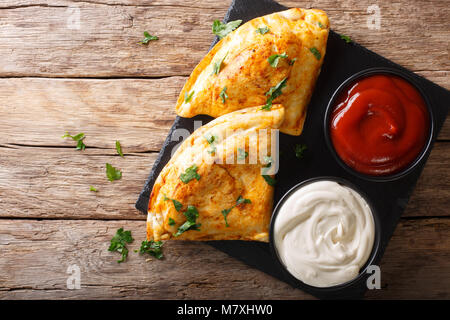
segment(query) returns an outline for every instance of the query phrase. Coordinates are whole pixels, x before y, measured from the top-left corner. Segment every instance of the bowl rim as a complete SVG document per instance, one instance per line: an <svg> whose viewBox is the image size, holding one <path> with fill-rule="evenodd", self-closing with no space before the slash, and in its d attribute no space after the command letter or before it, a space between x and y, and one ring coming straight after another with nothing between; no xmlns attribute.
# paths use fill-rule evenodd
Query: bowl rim
<svg viewBox="0 0 450 320"><path fill-rule="evenodd" d="M350 288L370 275L366 272L368 267L375 264L379 259L381 252L381 223L379 215L372 202L368 197L367 194L354 184L343 178L334 176L317 176L300 182L295 185L286 192L278 202L273 211L269 228L269 247L278 267L288 279L298 287L304 289L307 291L321 293L333 293ZM359 271L358 276L350 280L343 283L327 287L317 287L305 283L291 274L283 263L278 253L274 238L274 225L279 212L284 203L289 197L292 194L299 189L307 185L319 181L333 181L350 188L360 195L366 202L371 210L374 223L374 240L371 252L367 260Z"/></svg>
<svg viewBox="0 0 450 320"><path fill-rule="evenodd" d="M329 101L325 112L323 125L324 131L324 137L328 148L334 158L342 168L352 175L364 180L374 182L386 182L398 180L404 177L417 167L427 155L431 148L435 133L435 120L434 115L430 101L418 82L409 74L399 69L384 67L377 67L373 68L368 68L354 74L342 82L334 92ZM345 163L337 153L331 140L329 124L331 115L337 99L345 88L359 79L380 74L384 74L393 75L401 78L409 83L418 91L425 103L429 117L429 126L428 137L422 149L415 159L400 171L393 174L376 176L362 173L356 170Z"/></svg>

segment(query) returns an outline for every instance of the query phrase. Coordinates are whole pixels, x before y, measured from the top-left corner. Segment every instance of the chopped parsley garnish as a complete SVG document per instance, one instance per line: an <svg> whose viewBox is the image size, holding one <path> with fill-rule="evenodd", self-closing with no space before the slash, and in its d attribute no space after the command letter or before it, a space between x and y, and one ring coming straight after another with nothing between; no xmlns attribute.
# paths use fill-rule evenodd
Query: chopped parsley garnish
<svg viewBox="0 0 450 320"><path fill-rule="evenodd" d="M321 54L317 48L313 47L309 49L311 53L315 56L317 60L320 60L321 58Z"/></svg>
<svg viewBox="0 0 450 320"><path fill-rule="evenodd" d="M175 225L175 223L174 219L170 218L168 219L168 223L170 226Z"/></svg>
<svg viewBox="0 0 450 320"><path fill-rule="evenodd" d="M117 153L122 157L124 157L121 146L120 142L117 139L115 143Z"/></svg>
<svg viewBox="0 0 450 320"><path fill-rule="evenodd" d="M263 179L264 178L268 185L273 186L276 184L276 180L270 176L268 175L262 175Z"/></svg>
<svg viewBox="0 0 450 320"><path fill-rule="evenodd" d="M151 41L160 39L156 36L151 35L146 31L144 31L144 39L139 42L140 44L144 44L145 45L149 43Z"/></svg>
<svg viewBox="0 0 450 320"><path fill-rule="evenodd" d="M217 74L215 75L219 74L220 71L225 58L226 58L226 57L228 53L229 52L227 52L222 59L219 59L214 63L213 68L213 73L211 74Z"/></svg>
<svg viewBox="0 0 450 320"><path fill-rule="evenodd" d="M258 28L254 31L257 33L261 33L259 34L263 35L268 32L270 31L269 27L265 26L263 27Z"/></svg>
<svg viewBox="0 0 450 320"><path fill-rule="evenodd" d="M184 205L180 202L178 200L169 198L165 195L164 196L164 201L172 201L176 210L176 211L180 212L183 206Z"/></svg>
<svg viewBox="0 0 450 320"><path fill-rule="evenodd" d="M279 82L275 87L271 87L270 90L264 95L268 96L266 103L261 109L264 110L271 110L273 100L275 99L282 94L282 89L286 86L287 78L285 78Z"/></svg>
<svg viewBox="0 0 450 320"><path fill-rule="evenodd" d="M62 138L66 138L69 137L73 140L77 142L77 146L76 149L79 150L85 150L86 146L83 141L85 139L85 135L84 133L80 133L73 136L66 132L65 135L62 136Z"/></svg>
<svg viewBox="0 0 450 320"><path fill-rule="evenodd" d="M227 92L226 94L227 87L225 86L222 90L219 95L222 100L222 103L225 103L225 101L228 97Z"/></svg>
<svg viewBox="0 0 450 320"><path fill-rule="evenodd" d="M302 159L304 155L304 153L307 149L307 146L304 144L296 144L294 148L295 154L298 159Z"/></svg>
<svg viewBox="0 0 450 320"><path fill-rule="evenodd" d="M156 258L157 259L162 259L163 257L162 247L163 245L162 241L157 241L151 240L149 241L146 240L142 241L141 246L139 252L140 254L144 254L146 253Z"/></svg>
<svg viewBox="0 0 450 320"><path fill-rule="evenodd" d="M281 57L282 58L288 58L288 56L285 52L281 54L275 54L270 56L268 59L269 64L273 67L276 68Z"/></svg>
<svg viewBox="0 0 450 320"><path fill-rule="evenodd" d="M217 136L211 134L207 134L206 136L205 134L205 138L210 145L211 147L210 151L209 149L208 152L210 154L214 154L216 152L216 148L215 144L217 141Z"/></svg>
<svg viewBox="0 0 450 320"><path fill-rule="evenodd" d="M319 21L318 22L318 26L323 29L324 28L326 27Z"/></svg>
<svg viewBox="0 0 450 320"><path fill-rule="evenodd" d="M110 246L107 251L116 251L122 254L122 259L117 261L119 263L124 262L126 259L128 255L128 249L125 245L132 243L134 239L133 239L131 235L131 231L124 231L123 228L119 228L113 237L110 242Z"/></svg>
<svg viewBox="0 0 450 320"><path fill-rule="evenodd" d="M350 37L345 35L340 35L340 38L343 40L347 43L351 43L352 41Z"/></svg>
<svg viewBox="0 0 450 320"><path fill-rule="evenodd" d="M122 172L118 169L112 166L111 164L107 163L106 164L106 174L109 181L120 180L122 177Z"/></svg>
<svg viewBox="0 0 450 320"><path fill-rule="evenodd" d="M186 169L184 173L180 174L180 180L186 184L192 180L195 179L198 181L199 180L201 176L197 173L198 168L195 164Z"/></svg>
<svg viewBox="0 0 450 320"><path fill-rule="evenodd" d="M202 225L196 223L196 219L197 219L199 215L198 211L195 206L189 205L188 206L186 212L183 213L185 216L187 220L184 224L179 227L177 232L173 235L176 237L189 230L195 230L199 231L199 227Z"/></svg>
<svg viewBox="0 0 450 320"><path fill-rule="evenodd" d="M185 90L185 97L184 99L185 103L189 103L191 101L195 91L193 90L194 91L190 91L192 92L188 94L187 90L186 92Z"/></svg>
<svg viewBox="0 0 450 320"><path fill-rule="evenodd" d="M237 158L238 160L242 160L246 158L247 158L248 154L248 152L247 152L243 149L239 148L237 149L238 153Z"/></svg>
<svg viewBox="0 0 450 320"><path fill-rule="evenodd" d="M90 191L94 192L98 192L98 189L91 185L90 187Z"/></svg>
<svg viewBox="0 0 450 320"><path fill-rule="evenodd" d="M296 62L297 58L294 58L290 60L289 65L291 66Z"/></svg>
<svg viewBox="0 0 450 320"><path fill-rule="evenodd" d="M237 20L229 22L225 24L219 21L220 20L216 20L213 22L212 29L213 33L219 37L219 39L221 39L234 30L242 23L242 20Z"/></svg>
<svg viewBox="0 0 450 320"><path fill-rule="evenodd" d="M246 199L244 198L240 195L237 199L235 205L228 209L223 209L221 212L224 217L226 227L230 227L229 226L227 219L228 214L230 213L232 209L242 204L250 204L251 202L251 200L250 199Z"/></svg>

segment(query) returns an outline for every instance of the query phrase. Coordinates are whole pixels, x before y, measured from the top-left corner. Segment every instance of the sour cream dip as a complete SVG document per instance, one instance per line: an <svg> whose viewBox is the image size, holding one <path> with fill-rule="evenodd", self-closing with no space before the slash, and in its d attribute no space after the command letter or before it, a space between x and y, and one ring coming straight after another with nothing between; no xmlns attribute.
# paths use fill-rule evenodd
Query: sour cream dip
<svg viewBox="0 0 450 320"><path fill-rule="evenodd" d="M371 209L365 199L352 189L333 181L325 180L319 180L305 185L294 191L284 202L280 208L274 222L274 241L276 250L281 261L292 275L306 284L317 287L328 287L341 284L356 278L371 254L375 236L375 224Z"/></svg>

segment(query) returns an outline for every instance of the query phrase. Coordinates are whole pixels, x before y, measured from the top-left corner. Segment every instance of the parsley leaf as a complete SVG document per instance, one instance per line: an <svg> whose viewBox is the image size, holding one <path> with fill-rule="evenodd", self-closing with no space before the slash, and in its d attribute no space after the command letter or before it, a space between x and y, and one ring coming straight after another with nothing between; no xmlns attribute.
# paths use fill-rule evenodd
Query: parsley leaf
<svg viewBox="0 0 450 320"><path fill-rule="evenodd" d="M168 223L170 226L175 225L175 223L174 219L170 218L168 219Z"/></svg>
<svg viewBox="0 0 450 320"><path fill-rule="evenodd" d="M176 237L189 230L196 230L198 231L201 224L197 224L196 221L199 215L198 211L195 206L189 205L188 206L186 212L183 213L185 216L187 220L184 224L179 227L177 232L173 235Z"/></svg>
<svg viewBox="0 0 450 320"><path fill-rule="evenodd" d="M218 20L214 20L212 27L212 32L216 35L221 39L234 30L242 23L242 20L237 20L229 22L225 24L224 24Z"/></svg>
<svg viewBox="0 0 450 320"><path fill-rule="evenodd" d="M279 82L275 87L271 87L270 90L264 95L268 96L266 103L261 109L262 110L269 110L271 109L273 100L275 99L282 94L282 88L284 88L286 86L287 78L285 78Z"/></svg>
<svg viewBox="0 0 450 320"><path fill-rule="evenodd" d="M122 157L124 157L121 146L120 142L117 139L115 143L117 153Z"/></svg>
<svg viewBox="0 0 450 320"><path fill-rule="evenodd" d="M222 100L222 103L225 103L225 101L228 97L227 92L226 94L227 87L225 86L222 90L219 95Z"/></svg>
<svg viewBox="0 0 450 320"><path fill-rule="evenodd" d="M160 39L156 36L151 35L146 31L144 31L144 39L139 42L140 44L144 44L145 45L149 43L151 41Z"/></svg>
<svg viewBox="0 0 450 320"><path fill-rule="evenodd" d="M158 259L162 259L163 258L162 247L163 245L162 241L157 241L151 240L149 241L146 240L142 241L141 246L139 252L140 254L144 254L147 253L154 257Z"/></svg>
<svg viewBox="0 0 450 320"><path fill-rule="evenodd" d="M247 152L243 149L239 148L237 149L238 153L237 159L239 160L243 160L243 159L247 158L248 154L248 152Z"/></svg>
<svg viewBox="0 0 450 320"><path fill-rule="evenodd" d="M243 203L247 204L251 203L251 200L250 199L246 199L244 198L240 195L236 201L236 206L237 206Z"/></svg>
<svg viewBox="0 0 450 320"><path fill-rule="evenodd" d="M128 249L126 246L127 243L132 243L134 239L133 239L131 235L131 231L124 231L122 227L116 231L116 233L113 237L110 242L110 246L107 251L116 251L122 254L122 259L117 261L119 263L124 262L126 259L128 255Z"/></svg>
<svg viewBox="0 0 450 320"><path fill-rule="evenodd" d="M180 202L178 200L169 198L165 195L164 196L164 201L172 201L176 210L176 211L180 212L183 206L184 205Z"/></svg>
<svg viewBox="0 0 450 320"><path fill-rule="evenodd" d="M294 58L289 61L289 65L291 66L296 62L297 58Z"/></svg>
<svg viewBox="0 0 450 320"><path fill-rule="evenodd" d="M224 61L224 60L228 54L228 52L227 52L222 59L218 59L214 64L213 67L213 73L211 74L217 74L215 75L219 74L220 71L223 63Z"/></svg>
<svg viewBox="0 0 450 320"><path fill-rule="evenodd" d="M223 212L221 212L224 217L225 223L227 228L228 226L229 228L229 225L227 221L227 217L230 212L231 211L233 207L229 209L225 209L221 211Z"/></svg>
<svg viewBox="0 0 450 320"><path fill-rule="evenodd" d="M254 31L257 33L261 33L259 34L263 35L268 32L270 31L269 27L265 26L263 27L258 28Z"/></svg>
<svg viewBox="0 0 450 320"><path fill-rule="evenodd" d="M340 35L340 38L343 40L347 43L351 43L352 41L350 37L345 35Z"/></svg>
<svg viewBox="0 0 450 320"><path fill-rule="evenodd" d="M285 52L281 54L275 54L270 56L268 59L269 64L273 67L276 68L278 64L280 58L288 58L288 56Z"/></svg>
<svg viewBox="0 0 450 320"><path fill-rule="evenodd" d="M85 139L85 135L84 133L80 133L76 135L72 136L67 131L62 137L62 138L66 138L69 137L73 139L71 140L77 141L77 145L76 149L79 150L85 150L86 146L83 141Z"/></svg>
<svg viewBox="0 0 450 320"><path fill-rule="evenodd" d="M276 180L270 176L268 175L262 175L263 179L264 178L268 185L273 186L276 184Z"/></svg>
<svg viewBox="0 0 450 320"><path fill-rule="evenodd" d="M98 189L91 185L90 187L90 191L94 192L98 192Z"/></svg>
<svg viewBox="0 0 450 320"><path fill-rule="evenodd" d="M307 149L307 146L304 144L296 144L294 148L295 154L298 159L302 159L304 155L304 153Z"/></svg>
<svg viewBox="0 0 450 320"><path fill-rule="evenodd" d="M195 91L193 90L194 91L190 91L192 92L188 94L187 90L185 93L185 100L184 98L185 103L189 103L191 101Z"/></svg>
<svg viewBox="0 0 450 320"><path fill-rule="evenodd" d="M324 28L326 27L319 21L318 22L318 26L323 29Z"/></svg>
<svg viewBox="0 0 450 320"><path fill-rule="evenodd" d="M210 145L211 145L211 149L209 150L208 151L209 154L214 154L216 151L216 146L214 145L217 141L217 136L211 134L207 134L206 136L205 134L205 138Z"/></svg>
<svg viewBox="0 0 450 320"><path fill-rule="evenodd" d="M321 54L317 48L313 47L309 49L311 53L315 56L317 60L320 60L321 58Z"/></svg>
<svg viewBox="0 0 450 320"><path fill-rule="evenodd" d="M112 166L111 164L107 163L106 164L106 174L109 181L120 180L122 177L122 172L118 169Z"/></svg>
<svg viewBox="0 0 450 320"><path fill-rule="evenodd" d="M180 180L186 184L192 180L193 179L199 180L201 176L197 173L198 168L194 163L193 165L186 169L184 173L180 174Z"/></svg>

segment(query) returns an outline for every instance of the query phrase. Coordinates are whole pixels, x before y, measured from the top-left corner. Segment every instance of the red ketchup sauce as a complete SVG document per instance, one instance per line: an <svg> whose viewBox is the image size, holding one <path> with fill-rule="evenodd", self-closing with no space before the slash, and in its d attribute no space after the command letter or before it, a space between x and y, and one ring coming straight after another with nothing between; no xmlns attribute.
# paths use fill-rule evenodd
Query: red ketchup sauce
<svg viewBox="0 0 450 320"><path fill-rule="evenodd" d="M330 126L330 134L333 145L338 155L348 166L361 173L376 176L382 176L394 174L404 169L416 159L423 149L429 137L430 129L430 119L425 102L418 90L405 80L397 76L380 74L370 76L357 80L345 89L338 98L331 115Z"/></svg>

